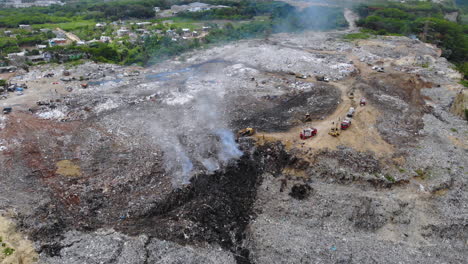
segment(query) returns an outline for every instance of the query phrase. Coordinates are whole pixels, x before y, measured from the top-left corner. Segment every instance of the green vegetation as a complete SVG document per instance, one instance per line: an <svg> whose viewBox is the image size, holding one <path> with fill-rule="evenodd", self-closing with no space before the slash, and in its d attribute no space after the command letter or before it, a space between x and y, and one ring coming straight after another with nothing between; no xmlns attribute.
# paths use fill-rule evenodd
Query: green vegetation
<svg viewBox="0 0 468 264"><path fill-rule="evenodd" d="M458 130L454 128L449 129L453 132L458 132Z"/></svg>
<svg viewBox="0 0 468 264"><path fill-rule="evenodd" d="M351 33L344 36L344 39L350 40L365 39L371 38L370 37L370 35L366 33L362 33L362 32L360 33Z"/></svg>
<svg viewBox="0 0 468 264"><path fill-rule="evenodd" d="M385 177L385 179L393 183L397 182L396 181L394 177L388 174L387 174L383 177Z"/></svg>
<svg viewBox="0 0 468 264"><path fill-rule="evenodd" d="M5 256L9 256L13 254L15 250L13 248L7 247L6 243L2 243L1 245L4 249L2 251ZM1 238L0 236L0 242L4 241L3 240L2 236Z"/></svg>
<svg viewBox="0 0 468 264"><path fill-rule="evenodd" d="M12 248L6 247L8 248L3 249L3 253L5 256L9 256L13 254L15 250Z"/></svg>
<svg viewBox="0 0 468 264"><path fill-rule="evenodd" d="M0 30L0 55L5 56L10 53L18 52L25 47L30 48L38 44L48 44L48 40L56 36L51 31L38 33L39 29L53 29L60 28L74 34L84 41L98 39L102 36L111 36L115 39L115 32L121 25L110 25L110 21L126 20L125 26L132 32L139 30L150 32L160 31L164 33L169 29L174 30L177 35L149 34L139 34L135 37L124 36L111 43L95 43L80 46L72 45L48 48L44 50L52 53L52 62L58 62L63 60L63 55L68 55L68 60L75 61L85 58L89 58L95 61L122 64L141 64L154 63L167 58L178 55L186 51L202 47L210 44L256 37L265 37L276 32L291 32L311 29L316 30L325 30L346 27L347 23L341 9L328 7L313 7L300 10L286 3L277 1L256 1L208 0L203 2L213 4L229 6L228 8L217 9L201 12L190 12L182 13L175 17L156 19L153 7L158 6L164 9L175 3L180 4L185 1L147 0L121 0L108 2L84 0L70 2L63 6L35 7L19 9L4 9L0 11L0 27L9 28L9 34L3 34ZM199 29L204 25L210 26L213 30L201 39L193 38L186 39L178 37L182 35L182 28L187 28L193 30ZM136 18L159 23L143 29L132 23ZM17 29L19 24L28 24L32 25L32 30ZM222 28L210 21L222 19L225 24ZM107 22L108 24L99 28L94 25L98 22ZM172 24L163 24L164 20L172 20ZM38 51L30 52L26 55L35 55Z"/></svg>
<svg viewBox="0 0 468 264"><path fill-rule="evenodd" d="M463 73L465 81L461 82L465 85L468 80L468 26L461 23L452 22L444 19L445 12L461 11L452 5L446 5L436 4L429 2L412 2L407 4L399 3L362 4L355 9L362 18L356 23L360 26L364 28L363 32L369 32L381 35L392 35L396 34L409 35L416 35L423 41L434 44L441 48L443 52L442 55L457 65L458 70ZM468 11L468 4L462 3L457 0L457 4Z"/></svg>
<svg viewBox="0 0 468 264"><path fill-rule="evenodd" d="M54 5L47 7L34 7L17 9L11 8L0 10L0 27L14 28L21 24L52 24L72 22L77 22L87 20L115 20L133 18L150 18L154 17L154 12L152 7L157 6L165 8L170 7L170 1L160 0L139 0L133 1L128 0L124 1L99 2L93 1L80 1L69 3L63 6Z"/></svg>
<svg viewBox="0 0 468 264"><path fill-rule="evenodd" d="M464 75L464 80L460 80L462 81L460 83L466 87L468 87L468 62L465 61L465 62L457 64L457 70Z"/></svg>
<svg viewBox="0 0 468 264"><path fill-rule="evenodd" d="M417 177L422 178L420 179L425 180L429 178L430 176L430 172L428 170L418 169L416 170L415 171L416 175L417 173Z"/></svg>

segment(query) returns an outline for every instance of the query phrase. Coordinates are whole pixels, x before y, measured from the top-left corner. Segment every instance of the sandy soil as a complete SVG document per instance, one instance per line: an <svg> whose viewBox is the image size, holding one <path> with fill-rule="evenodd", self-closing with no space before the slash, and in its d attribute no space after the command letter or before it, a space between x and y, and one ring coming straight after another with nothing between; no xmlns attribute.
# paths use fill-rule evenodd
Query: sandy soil
<svg viewBox="0 0 468 264"><path fill-rule="evenodd" d="M0 237L3 243L5 243L5 248L2 243L0 250L0 263L5 264L26 264L33 263L37 262L38 258L37 254L34 249L32 242L30 241L20 233L16 231L16 227L11 220L4 216L0 216ZM6 256L4 251L6 248L10 248L15 249L11 255Z"/></svg>
<svg viewBox="0 0 468 264"><path fill-rule="evenodd" d="M290 149L294 148L311 149L315 151L326 148L335 149L339 146L345 146L350 147L359 151L374 151L378 157L386 156L394 152L394 148L382 139L375 126L379 113L372 105L358 106L358 102L361 97L359 91L355 92L355 98L353 103L347 96L350 88L349 84L335 82L331 84L339 88L342 92L342 101L335 112L331 115L322 120L314 120L296 127L284 133L264 133L260 131L257 135L258 140L274 141L281 140ZM340 137L333 137L328 134L329 130L334 126L333 122L340 123L343 119L351 106L355 107L356 111L350 128L341 132ZM315 127L318 131L317 136L306 140L301 140L299 137L301 130L308 127Z"/></svg>

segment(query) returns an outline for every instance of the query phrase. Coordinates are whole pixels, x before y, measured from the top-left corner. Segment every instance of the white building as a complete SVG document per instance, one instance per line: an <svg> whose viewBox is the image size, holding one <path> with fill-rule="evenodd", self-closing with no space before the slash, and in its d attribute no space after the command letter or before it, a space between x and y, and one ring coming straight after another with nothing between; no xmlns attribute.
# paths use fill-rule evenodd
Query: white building
<svg viewBox="0 0 468 264"><path fill-rule="evenodd" d="M32 29L30 25L29 25L21 24L23 25L19 25L20 30L21 29L30 30Z"/></svg>
<svg viewBox="0 0 468 264"><path fill-rule="evenodd" d="M107 36L101 36L99 41L104 43L108 43L112 41L111 37Z"/></svg>
<svg viewBox="0 0 468 264"><path fill-rule="evenodd" d="M25 55L25 51L24 51L17 53L13 53L7 54L7 58L10 59L14 59L16 57L24 57Z"/></svg>
<svg viewBox="0 0 468 264"><path fill-rule="evenodd" d="M135 24L140 27L148 26L152 24L151 22L139 22Z"/></svg>
<svg viewBox="0 0 468 264"><path fill-rule="evenodd" d="M120 37L128 35L130 32L131 31L125 28L120 28L122 29L117 30L117 35Z"/></svg>

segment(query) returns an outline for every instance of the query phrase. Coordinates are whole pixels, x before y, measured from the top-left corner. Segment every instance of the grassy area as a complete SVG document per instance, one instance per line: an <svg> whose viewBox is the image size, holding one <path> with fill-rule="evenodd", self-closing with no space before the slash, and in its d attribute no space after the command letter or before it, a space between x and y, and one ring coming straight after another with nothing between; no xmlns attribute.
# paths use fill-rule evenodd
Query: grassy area
<svg viewBox="0 0 468 264"><path fill-rule="evenodd" d="M362 33L362 32L360 33L351 33L344 36L344 39L350 40L365 39L371 38L370 37L370 35L366 33Z"/></svg>
<svg viewBox="0 0 468 264"><path fill-rule="evenodd" d="M461 84L465 86L466 87L468 87L468 80L461 80L460 83Z"/></svg>
<svg viewBox="0 0 468 264"><path fill-rule="evenodd" d="M78 21L68 22L63 23L51 24L50 23L46 24L40 24L32 25L32 28L38 30L36 29L47 28L54 29L58 27L64 30L68 31L72 31L79 28L87 26L93 26L97 23L93 20L82 20Z"/></svg>

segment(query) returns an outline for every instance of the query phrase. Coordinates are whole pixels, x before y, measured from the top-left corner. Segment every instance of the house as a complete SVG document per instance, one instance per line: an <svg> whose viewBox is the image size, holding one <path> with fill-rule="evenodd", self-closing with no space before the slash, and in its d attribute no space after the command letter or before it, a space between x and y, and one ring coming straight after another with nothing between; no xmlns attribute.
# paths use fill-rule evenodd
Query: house
<svg viewBox="0 0 468 264"><path fill-rule="evenodd" d="M49 32L52 30L48 28L43 28L39 30L40 32L45 33Z"/></svg>
<svg viewBox="0 0 468 264"><path fill-rule="evenodd" d="M204 3L199 2L195 2L187 5L175 5L171 6L171 11L174 15L175 14L182 12L198 12L205 11L213 9L228 8L228 6L216 5L212 5Z"/></svg>
<svg viewBox="0 0 468 264"><path fill-rule="evenodd" d="M17 67L13 66L2 66L4 67L0 67L0 73L8 73L15 72L17 69Z"/></svg>
<svg viewBox="0 0 468 264"><path fill-rule="evenodd" d="M202 30L206 32L206 31L210 31L211 29L211 27L209 26L204 26L203 25Z"/></svg>
<svg viewBox="0 0 468 264"><path fill-rule="evenodd" d="M130 32L131 31L125 28L120 28L122 29L117 30L117 35L120 37L128 35Z"/></svg>
<svg viewBox="0 0 468 264"><path fill-rule="evenodd" d="M27 30L31 30L32 29L30 25L21 24L20 26L19 24L19 28L22 29Z"/></svg>
<svg viewBox="0 0 468 264"><path fill-rule="evenodd" d="M24 57L25 55L25 51L17 53L13 53L7 54L7 58L11 60L15 59L17 57Z"/></svg>
<svg viewBox="0 0 468 264"><path fill-rule="evenodd" d="M104 43L108 43L112 41L111 37L107 36L101 36L99 41Z"/></svg>
<svg viewBox="0 0 468 264"><path fill-rule="evenodd" d="M38 44L37 43L36 48L40 50L43 49L47 48L47 45L42 45Z"/></svg>
<svg viewBox="0 0 468 264"><path fill-rule="evenodd" d="M45 58L43 54L39 54L41 55L27 56L27 60L34 63L45 61Z"/></svg>
<svg viewBox="0 0 468 264"><path fill-rule="evenodd" d="M190 36L191 34L191 30L187 28L183 28L182 31L182 35L186 37L186 36Z"/></svg>
<svg viewBox="0 0 468 264"><path fill-rule="evenodd" d="M136 26L143 27L148 26L152 24L151 22L139 22L135 24L138 25Z"/></svg>
<svg viewBox="0 0 468 264"><path fill-rule="evenodd" d="M87 41L86 44L91 45L97 42L100 42L98 40L94 39L93 40Z"/></svg>
<svg viewBox="0 0 468 264"><path fill-rule="evenodd" d="M94 26L97 28L101 28L105 27L106 24L104 23L98 23Z"/></svg>
<svg viewBox="0 0 468 264"><path fill-rule="evenodd" d="M77 42L76 43L77 46L82 46L86 44L84 41L79 41Z"/></svg>
<svg viewBox="0 0 468 264"><path fill-rule="evenodd" d="M77 60L88 57L83 53L73 53L71 54L58 54L58 59L60 62L64 62L76 60Z"/></svg>
<svg viewBox="0 0 468 264"><path fill-rule="evenodd" d="M61 46L67 44L67 40L64 38L54 38L47 41L49 42L49 46L52 47L57 46Z"/></svg>
<svg viewBox="0 0 468 264"><path fill-rule="evenodd" d="M161 10L161 8L159 7L155 7L153 8L154 12L159 13Z"/></svg>
<svg viewBox="0 0 468 264"><path fill-rule="evenodd" d="M193 31L192 34L193 37L198 37L199 35L198 31Z"/></svg>
<svg viewBox="0 0 468 264"><path fill-rule="evenodd" d="M66 34L62 31L56 30L51 31L54 33L56 38L65 38L63 39L67 38Z"/></svg>

